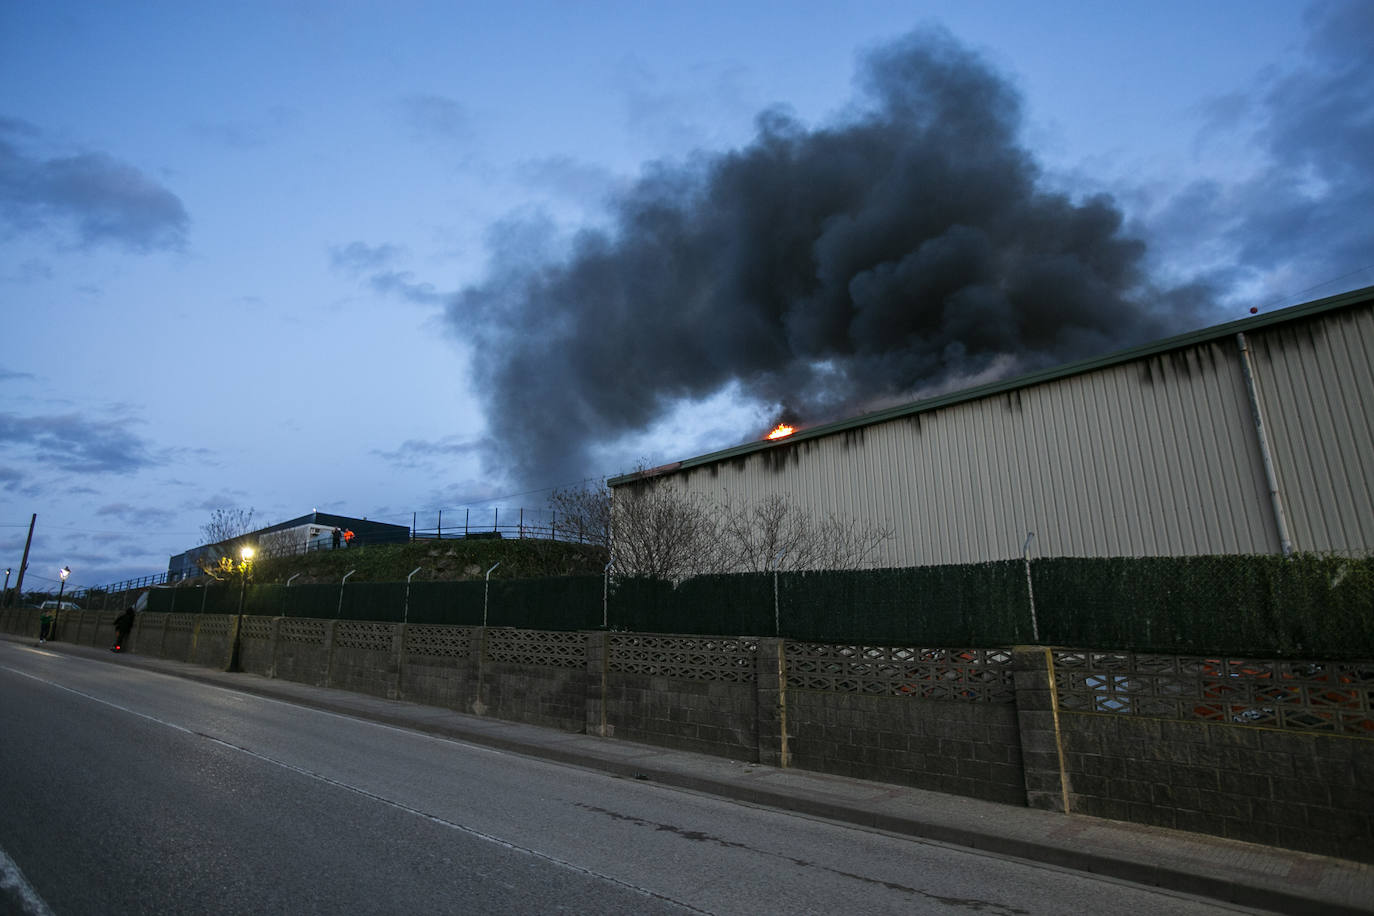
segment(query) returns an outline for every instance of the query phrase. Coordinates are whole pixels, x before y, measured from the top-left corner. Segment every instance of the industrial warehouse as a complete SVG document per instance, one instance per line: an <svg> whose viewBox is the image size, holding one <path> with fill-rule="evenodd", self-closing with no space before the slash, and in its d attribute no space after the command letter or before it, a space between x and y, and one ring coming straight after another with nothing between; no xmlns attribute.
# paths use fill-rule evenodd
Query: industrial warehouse
<svg viewBox="0 0 1374 916"><path fill-rule="evenodd" d="M876 568L968 563L1017 558L1028 550L1045 557L1133 557L1312 552L1368 557L1374 548L1374 286L1156 342L1123 352L812 428L609 480L616 498L638 488L669 485L712 505L737 507L780 496L813 514L873 522L893 533L864 564Z"/></svg>

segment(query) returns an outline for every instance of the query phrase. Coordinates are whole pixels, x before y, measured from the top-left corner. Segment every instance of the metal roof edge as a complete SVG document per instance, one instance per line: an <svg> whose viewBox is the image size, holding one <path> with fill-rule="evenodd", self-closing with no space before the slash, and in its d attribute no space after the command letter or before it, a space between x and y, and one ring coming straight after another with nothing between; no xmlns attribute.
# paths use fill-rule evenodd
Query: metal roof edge
<svg viewBox="0 0 1374 916"><path fill-rule="evenodd" d="M799 430L791 436L778 440L756 440L722 450L644 470L616 476L605 481L609 488L677 471L708 465L772 448L780 448L803 441L916 414L1056 380L1233 335L1292 321L1374 300L1374 285L1361 288L1268 313L1194 330L1123 350L1042 370L1007 379Z"/></svg>
<svg viewBox="0 0 1374 916"><path fill-rule="evenodd" d="M250 531L222 541L202 544L174 556L180 556L238 540L253 538L310 524L329 526L341 524L368 524L409 531L409 526L320 512L316 510L299 517Z"/></svg>

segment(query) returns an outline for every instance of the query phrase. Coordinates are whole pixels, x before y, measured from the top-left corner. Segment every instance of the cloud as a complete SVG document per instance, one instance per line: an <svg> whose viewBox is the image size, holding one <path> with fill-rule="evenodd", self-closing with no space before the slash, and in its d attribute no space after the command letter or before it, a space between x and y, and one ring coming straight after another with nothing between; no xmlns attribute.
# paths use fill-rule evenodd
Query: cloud
<svg viewBox="0 0 1374 916"><path fill-rule="evenodd" d="M415 282L413 273L406 271L384 271L371 276L368 282L373 289L383 294L398 295L407 300L419 304L431 305L440 304L447 300L447 296L439 291L432 284L425 282Z"/></svg>
<svg viewBox="0 0 1374 916"><path fill-rule="evenodd" d="M222 491L204 499L187 504L186 508L212 512L222 509L236 509L241 508L241 503L246 495L245 491L239 490L235 491ZM255 511L251 507L243 511L250 513Z"/></svg>
<svg viewBox="0 0 1374 916"><path fill-rule="evenodd" d="M332 247L330 253L331 265L336 269L356 275L380 270L387 267L403 254L403 249L389 244L373 246L361 241L355 241L345 245Z"/></svg>
<svg viewBox="0 0 1374 916"><path fill-rule="evenodd" d="M331 265L336 269L355 277L366 276L366 282L372 289L385 295L396 295L415 303L428 305L441 304L447 297L430 283L416 281L413 272L396 269L391 266L404 255L404 249L388 244L374 246L358 241L342 246L335 246L330 253Z"/></svg>
<svg viewBox="0 0 1374 916"><path fill-rule="evenodd" d="M612 192L625 190L622 180L605 167L576 160L570 157L547 157L523 161L517 168L517 176L526 186L572 200L589 207L600 206Z"/></svg>
<svg viewBox="0 0 1374 916"><path fill-rule="evenodd" d="M0 467L0 489L12 492L19 492L26 478L22 472L8 467Z"/></svg>
<svg viewBox="0 0 1374 916"><path fill-rule="evenodd" d="M268 108L262 116L250 121L198 122L192 126L192 131L199 136L230 149L241 150L260 148L276 140L299 121L301 115L297 110L279 106Z"/></svg>
<svg viewBox="0 0 1374 916"><path fill-rule="evenodd" d="M403 119L417 139L445 143L470 141L474 135L470 116L461 104L449 98L431 94L413 94L400 100L399 107Z"/></svg>
<svg viewBox="0 0 1374 916"><path fill-rule="evenodd" d="M1145 243L1126 231L1120 207L1105 194L1077 201L1040 187L1040 168L1020 142L1021 97L1007 80L941 29L918 31L867 55L858 74L859 97L843 120L810 130L779 108L759 114L752 143L724 154L685 153L681 163L656 162L612 201L609 228L581 232L567 254L537 255L541 226L507 225L495 237L490 276L452 299L447 318L484 356L473 365L492 436L486 464L524 488L591 476L603 446L647 432L679 403L701 401L733 385L747 398L809 423L855 413L872 404L993 371L1010 374L1102 352L1200 324L1211 301L1199 290L1158 290L1144 271Z"/></svg>
<svg viewBox="0 0 1374 916"><path fill-rule="evenodd" d="M133 166L98 151L41 159L22 150L14 141L38 136L34 126L8 119L0 121L0 219L21 231L31 231L55 222L73 229L83 246L114 244L136 251L179 250L185 246L189 217L179 198Z"/></svg>
<svg viewBox="0 0 1374 916"><path fill-rule="evenodd" d="M482 441L464 440L452 436L437 440L406 440L394 451L372 450L373 454L399 467L406 468L428 467L433 465L435 461L469 457L479 452L483 446Z"/></svg>
<svg viewBox="0 0 1374 916"><path fill-rule="evenodd" d="M51 266L42 260L34 259L26 259L18 264L16 270L11 274L0 279L7 283L25 284L37 281L44 281L53 279L55 274Z"/></svg>
<svg viewBox="0 0 1374 916"><path fill-rule="evenodd" d="M139 531L155 530L171 525L177 517L175 513L164 509L146 506L138 506L126 503L112 503L96 508L95 515L102 517L112 517Z"/></svg>
<svg viewBox="0 0 1374 916"><path fill-rule="evenodd" d="M1247 147L1260 156L1257 170L1232 183L1215 180L1195 183L1177 192L1152 223L1152 233L1181 257L1201 251L1219 279L1253 298L1320 291L1328 293L1374 281L1374 76L1374 3L1353 0L1313 4L1306 14L1309 31L1300 60L1286 68L1266 70L1249 93L1234 93L1211 104L1212 117L1202 136L1208 139L1240 131Z"/></svg>
<svg viewBox="0 0 1374 916"><path fill-rule="evenodd" d="M160 460L150 455L147 442L127 430L127 424L122 422L89 420L78 415L47 417L24 417L0 412L0 450L22 450L31 452L34 458L64 471L83 473L105 473L128 474L159 464Z"/></svg>

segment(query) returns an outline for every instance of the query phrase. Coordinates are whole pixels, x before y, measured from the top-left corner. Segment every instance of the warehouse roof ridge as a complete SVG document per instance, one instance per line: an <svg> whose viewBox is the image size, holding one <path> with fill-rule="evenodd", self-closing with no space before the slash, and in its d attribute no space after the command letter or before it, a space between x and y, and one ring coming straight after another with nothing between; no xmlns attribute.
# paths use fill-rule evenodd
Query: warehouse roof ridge
<svg viewBox="0 0 1374 916"><path fill-rule="evenodd" d="M800 442L1016 390L1216 340L1374 301L1374 285L1361 288L1267 313L1194 330L1122 350L932 397L922 399L836 421L798 428L795 433L778 440L755 440L725 449L609 478L606 485L613 487L671 472L707 465L773 448L790 446Z"/></svg>

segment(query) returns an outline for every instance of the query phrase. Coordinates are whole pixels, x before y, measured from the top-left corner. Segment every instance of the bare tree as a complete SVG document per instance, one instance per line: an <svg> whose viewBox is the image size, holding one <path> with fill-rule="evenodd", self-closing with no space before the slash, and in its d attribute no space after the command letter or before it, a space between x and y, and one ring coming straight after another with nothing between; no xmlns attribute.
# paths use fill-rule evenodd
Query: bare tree
<svg viewBox="0 0 1374 916"><path fill-rule="evenodd" d="M611 504L614 569L621 574L658 578L676 582L690 577L725 571L729 563L723 551L718 510L696 494L686 494L655 481L620 488Z"/></svg>
<svg viewBox="0 0 1374 916"><path fill-rule="evenodd" d="M611 502L609 490L603 484L596 486L583 486L576 488L562 488L555 490L550 499L550 505L554 514L553 520L556 533L562 539L591 544L610 550L611 534Z"/></svg>
<svg viewBox="0 0 1374 916"><path fill-rule="evenodd" d="M256 539L256 549L260 558L266 558L292 555L303 552L306 547L308 536L301 529L297 528L264 533Z"/></svg>
<svg viewBox="0 0 1374 916"><path fill-rule="evenodd" d="M819 518L782 496L776 494L737 509L727 504L722 515L723 548L729 557L732 569L762 572L774 569L795 570L844 570L861 568L882 544L893 537L892 529L853 520L843 520L833 514Z"/></svg>
<svg viewBox="0 0 1374 916"><path fill-rule="evenodd" d="M818 517L779 494L743 506L715 504L699 494L686 493L668 483L650 480L616 489L614 500L608 498L613 537L613 568L621 575L647 576L675 581L710 573L741 571L858 569L866 565L882 544L893 537L892 529L829 515Z"/></svg>
<svg viewBox="0 0 1374 916"><path fill-rule="evenodd" d="M211 514L210 521L203 525L201 529L207 545L223 545L238 538L252 530L253 509L229 508L217 508Z"/></svg>

